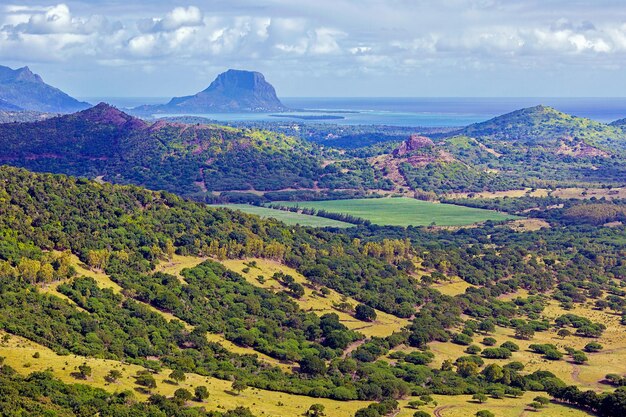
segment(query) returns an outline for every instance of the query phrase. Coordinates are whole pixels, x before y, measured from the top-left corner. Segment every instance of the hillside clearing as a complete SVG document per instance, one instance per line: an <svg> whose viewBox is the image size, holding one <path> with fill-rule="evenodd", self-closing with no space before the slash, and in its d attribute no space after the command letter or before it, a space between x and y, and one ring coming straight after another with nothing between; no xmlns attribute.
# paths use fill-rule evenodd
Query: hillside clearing
<svg viewBox="0 0 626 417"><path fill-rule="evenodd" d="M375 224L395 226L427 226L433 224L440 226L460 226L484 222L488 220L499 221L518 219L518 217L494 211L466 207L449 204L435 203L402 197L404 198L387 198L365 199L318 201L308 202L284 202L276 203L284 206L308 208L346 214L368 220Z"/></svg>
<svg viewBox="0 0 626 417"><path fill-rule="evenodd" d="M384 337L400 330L409 324L408 320L399 318L381 311L377 311L377 318L375 322L371 323L358 320L346 313L336 309L332 306L345 301L356 307L358 301L342 295L333 290L325 297L316 294L304 277L295 270L275 261L263 259L250 259L246 260L230 260L222 261L223 265L245 277L247 281L254 285L274 291L280 291L284 289L279 282L271 278L277 271L293 276L296 282L303 284L306 293L301 299L294 299L303 311L314 311L320 316L327 313L334 313L338 315L341 321L346 327L360 332L367 337L377 336ZM265 278L263 284L257 279L260 274ZM249 268L248 272L244 272L245 268ZM256 264L251 268L252 262Z"/></svg>

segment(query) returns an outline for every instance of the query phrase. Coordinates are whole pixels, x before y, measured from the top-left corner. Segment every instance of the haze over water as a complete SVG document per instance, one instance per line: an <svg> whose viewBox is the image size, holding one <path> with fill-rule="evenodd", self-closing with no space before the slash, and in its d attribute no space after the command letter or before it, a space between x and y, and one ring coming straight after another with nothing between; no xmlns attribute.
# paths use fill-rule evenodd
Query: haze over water
<svg viewBox="0 0 626 417"><path fill-rule="evenodd" d="M487 120L493 117L516 110L541 104L550 106L566 113L603 122L609 122L626 117L626 98L296 98L280 98L284 104L290 108L302 110L315 110L281 114L285 116L293 115L316 116L324 115L342 117L344 119L316 120L305 120L286 117L277 118L269 114L222 113L200 114L210 119L225 122L242 121L259 121L278 122L293 121L315 123L329 123L343 125L382 125L405 126L462 126ZM104 101L124 109L130 108L143 104L166 103L170 98L152 97L117 97L99 98L89 97L84 99L94 104L100 101Z"/></svg>

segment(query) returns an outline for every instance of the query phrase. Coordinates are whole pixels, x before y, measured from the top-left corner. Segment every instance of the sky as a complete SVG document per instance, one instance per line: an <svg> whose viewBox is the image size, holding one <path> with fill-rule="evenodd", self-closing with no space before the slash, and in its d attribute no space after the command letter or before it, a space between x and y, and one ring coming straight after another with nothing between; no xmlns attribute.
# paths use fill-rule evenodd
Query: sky
<svg viewBox="0 0 626 417"><path fill-rule="evenodd" d="M14 67L28 66L47 82L77 97L168 97L192 94L206 88L217 74L229 68L262 71L281 97L582 97L626 96L626 0L209 0L131 0L47 2L43 0L2 0L0 7L0 64Z"/></svg>

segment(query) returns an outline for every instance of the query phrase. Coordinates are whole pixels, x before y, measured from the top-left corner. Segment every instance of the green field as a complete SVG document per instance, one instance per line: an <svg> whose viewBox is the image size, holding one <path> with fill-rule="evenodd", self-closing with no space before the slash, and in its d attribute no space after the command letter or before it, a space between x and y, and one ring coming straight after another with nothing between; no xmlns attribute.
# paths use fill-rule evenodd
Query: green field
<svg viewBox="0 0 626 417"><path fill-rule="evenodd" d="M316 216L302 214L262 207L244 204L228 204L226 205L216 205L216 207L222 207L234 210L239 210L246 213L257 215L264 218L274 218L287 224L292 225L298 224L303 226L320 227L330 227L343 228L352 227L352 224Z"/></svg>
<svg viewBox="0 0 626 417"><path fill-rule="evenodd" d="M278 204L286 206L295 206L348 214L368 220L375 224L381 225L404 226L426 226L434 223L439 226L460 226L483 222L488 220L499 221L518 218L510 215L493 211L466 207L448 204L433 203L409 198L378 198L376 199L364 199L342 200L302 202L279 202Z"/></svg>

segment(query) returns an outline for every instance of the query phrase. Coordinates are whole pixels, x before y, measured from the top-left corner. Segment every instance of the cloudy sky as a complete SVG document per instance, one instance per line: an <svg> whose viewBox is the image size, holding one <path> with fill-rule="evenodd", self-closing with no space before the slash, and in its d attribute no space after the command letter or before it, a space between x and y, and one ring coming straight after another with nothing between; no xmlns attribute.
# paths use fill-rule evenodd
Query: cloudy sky
<svg viewBox="0 0 626 417"><path fill-rule="evenodd" d="M28 65L48 82L76 96L169 96L190 94L205 88L216 75L229 67L262 71L283 96L626 96L626 8L623 0L214 0L191 1L137 0L92 0L57 2L3 0L0 10L0 64L15 67Z"/></svg>

